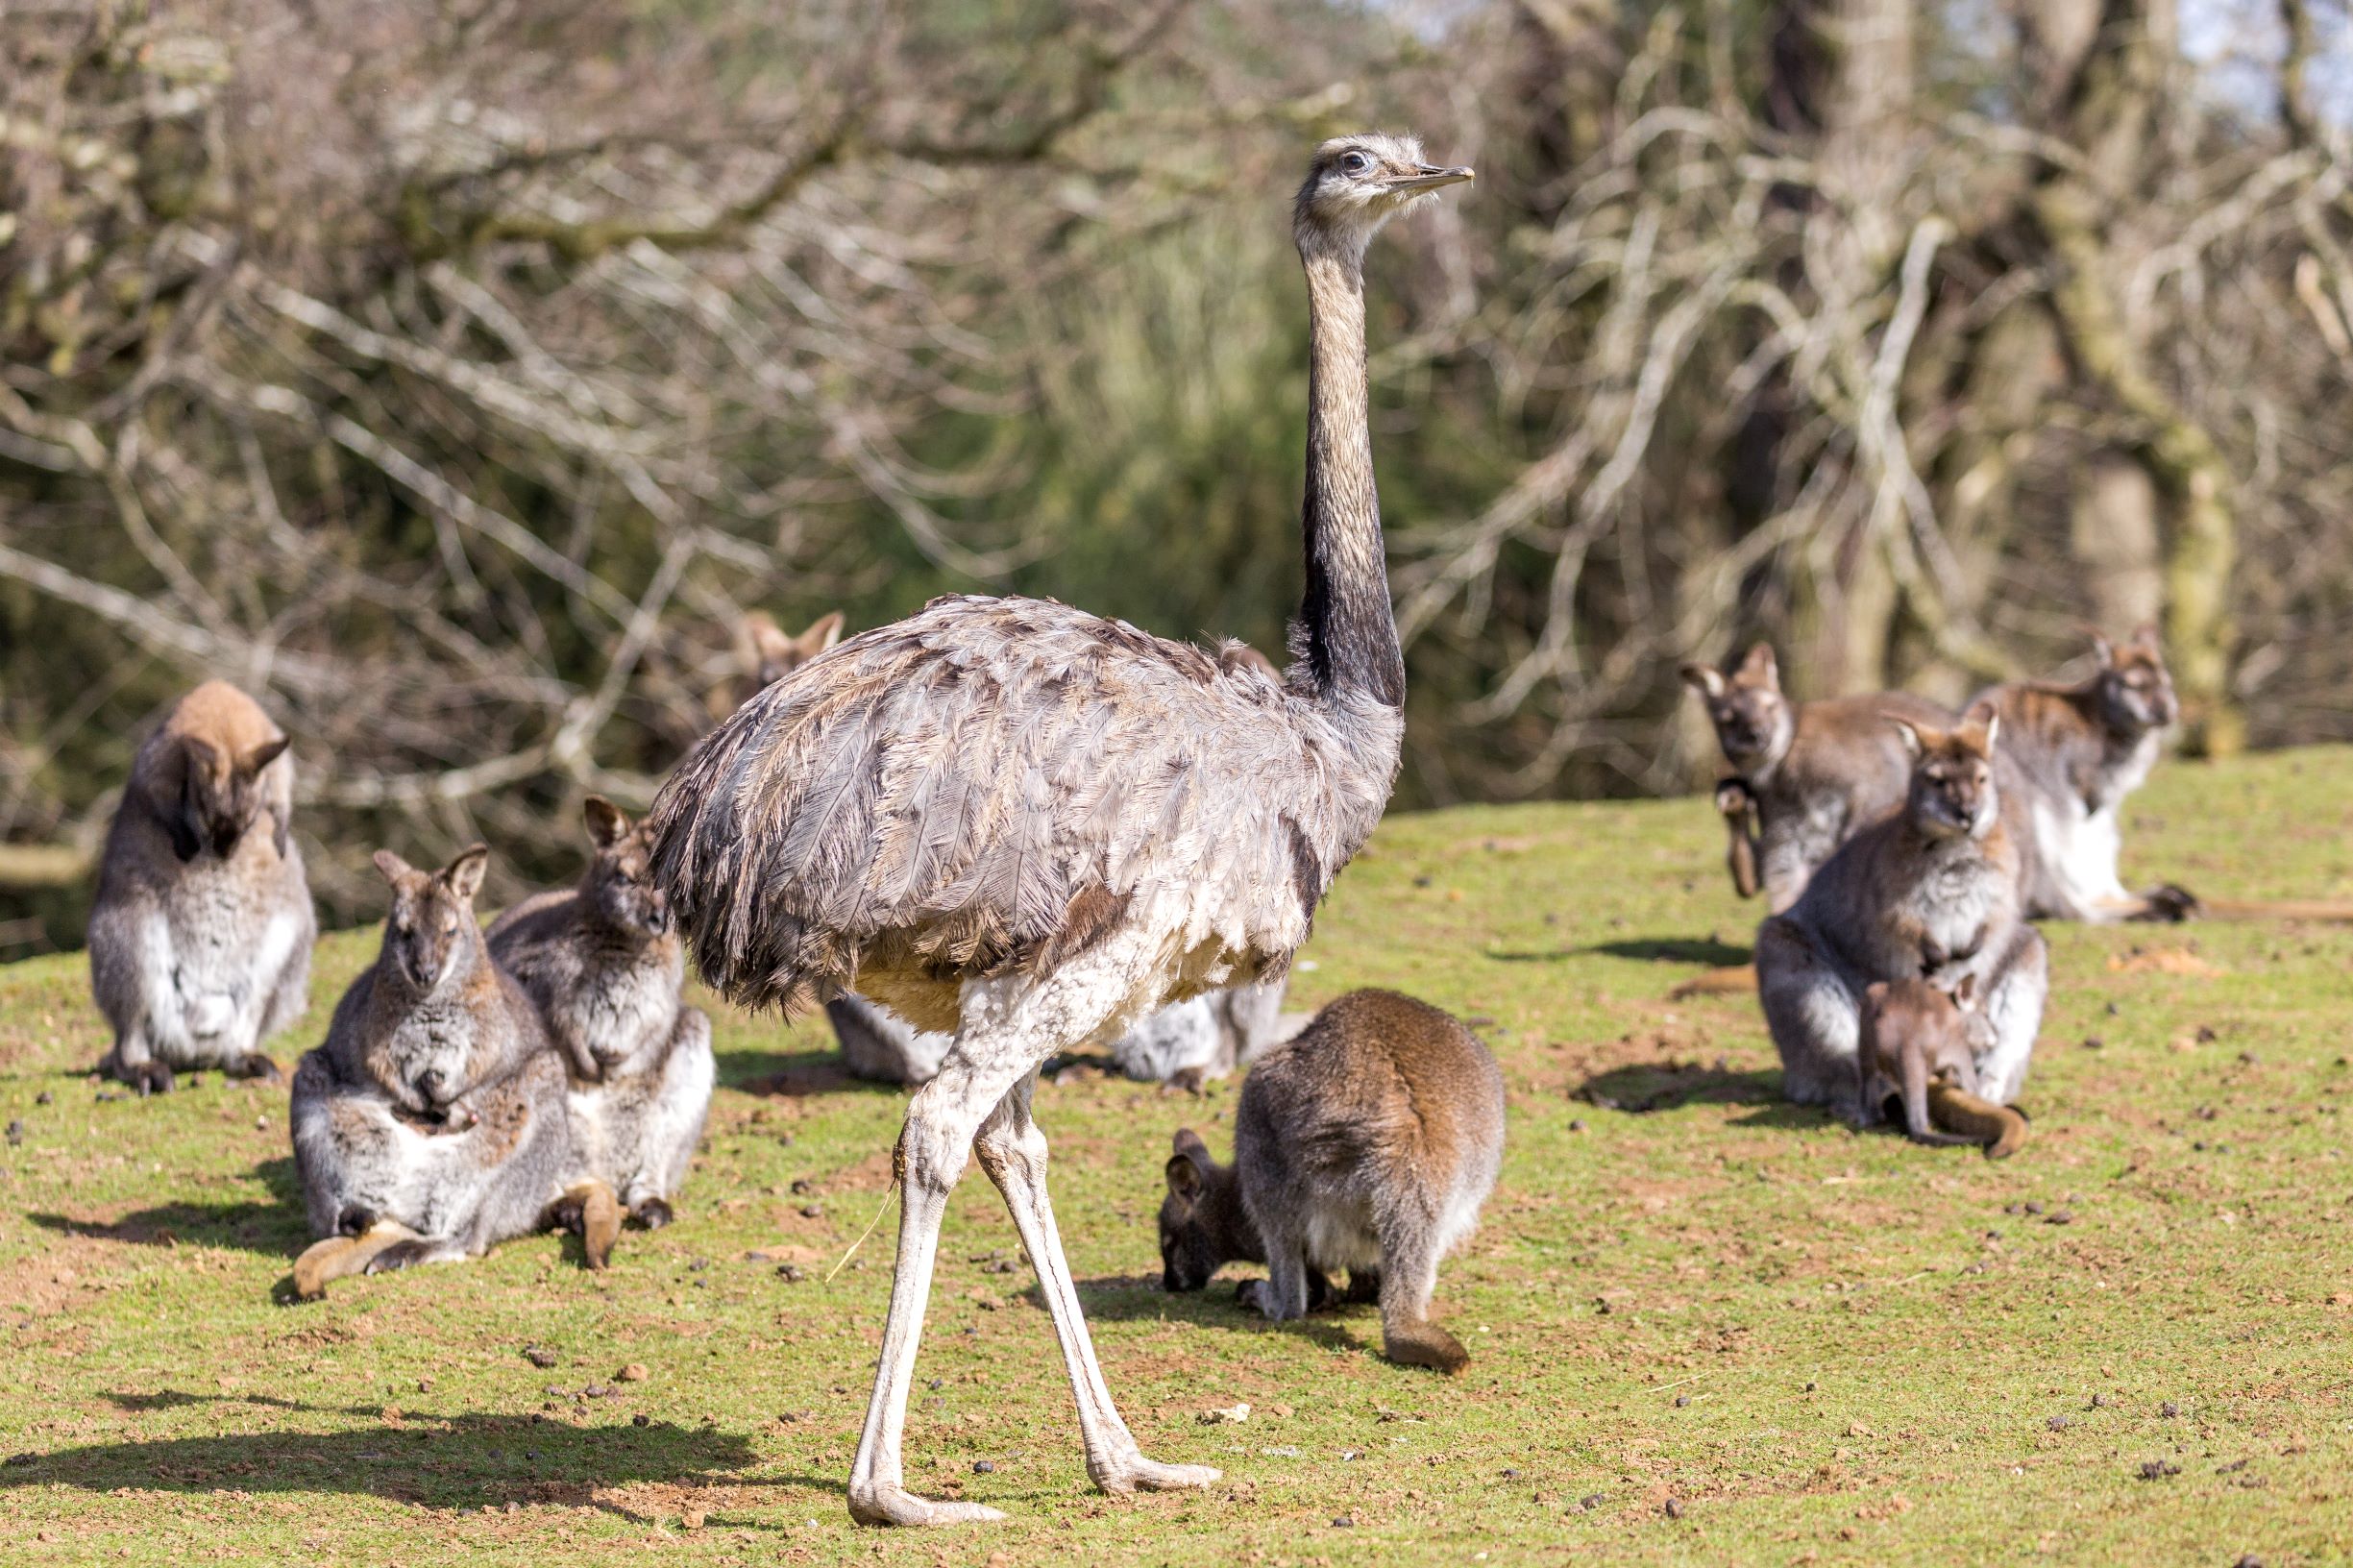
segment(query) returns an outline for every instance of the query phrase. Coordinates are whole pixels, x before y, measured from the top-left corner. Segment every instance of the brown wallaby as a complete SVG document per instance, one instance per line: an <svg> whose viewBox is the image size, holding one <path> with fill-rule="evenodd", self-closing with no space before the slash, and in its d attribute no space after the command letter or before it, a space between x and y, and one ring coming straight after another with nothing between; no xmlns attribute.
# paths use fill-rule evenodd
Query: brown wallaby
<svg viewBox="0 0 2353 1568"><path fill-rule="evenodd" d="M2047 991L2047 948L2020 908L2019 855L2004 824L1994 759L2002 726L1991 701L1979 700L1950 731L1891 720L1915 760L1904 808L1861 829L1824 863L1794 906L1761 924L1754 952L1760 1000L1784 1068L1784 1091L1793 1102L1825 1105L1852 1122L1863 1119L1858 1061L1861 1006L1872 983L1921 977L1952 988L1968 975L1983 1004L1983 1031L1972 1031L1980 1093L1998 1103L2008 1104L2022 1085Z"/></svg>
<svg viewBox="0 0 2353 1568"><path fill-rule="evenodd" d="M1228 1260L1264 1261L1268 1280L1247 1284L1238 1295L1274 1321L1299 1317L1330 1294L1324 1276L1341 1266L1350 1270L1351 1300L1378 1293L1389 1360L1456 1372L1469 1360L1461 1345L1427 1316L1439 1261L1472 1231L1500 1168L1505 1132L1505 1087L1494 1058L1466 1027L1436 1008L1393 992L1368 990L1349 993L1325 1007L1295 1039L1262 1057L1245 1080L1237 1114L1234 1164L1219 1167L1190 1130L1178 1134L1159 1222L1165 1288L1195 1291Z"/></svg>
<svg viewBox="0 0 2353 1568"><path fill-rule="evenodd" d="M305 1013L315 920L300 853L289 835L292 773L286 736L245 693L215 679L185 695L138 750L106 843L87 936L93 992L116 1038L100 1069L146 1092L170 1090L175 1070L215 1066L233 1075L281 1078L261 1042Z"/></svg>
<svg viewBox="0 0 2353 1568"><path fill-rule="evenodd" d="M701 1135L716 1076L709 1020L682 999L683 955L666 897L650 882L650 836L607 800L591 795L583 807L594 854L578 886L535 896L504 912L485 936L491 955L530 995L569 1071L567 1102L576 1180L595 1178L612 1188L630 1216L650 1229L666 1223Z"/></svg>
<svg viewBox="0 0 2353 1568"><path fill-rule="evenodd" d="M2135 895L2120 882L2120 802L2145 781L2158 755L2164 732L2178 717L2178 704L2154 629L2144 625L2120 648L2095 633L2098 669L2076 685L2018 681L1985 694L1999 711L2006 738L1998 767L2005 814L2021 857L2024 904L2028 916L2102 922L2128 919L2178 920L2197 911L2197 899L2170 884Z"/></svg>
<svg viewBox="0 0 2353 1568"><path fill-rule="evenodd" d="M1866 989L1860 1022L1861 1113L1868 1123L1900 1119L1912 1139L1924 1143L1967 1143L1980 1146L1988 1159L2007 1159L2024 1143L2028 1125L2021 1112L1979 1098L1978 1054L1985 1033L1975 1010L1974 974L1964 972L1949 990L1917 977L1873 983Z"/></svg>
<svg viewBox="0 0 2353 1568"><path fill-rule="evenodd" d="M1715 805L1727 820L1734 889L1746 897L1761 888L1774 914L1791 907L1815 870L1852 832L1901 804L1912 761L1887 721L1894 717L1934 728L1951 724L1952 714L1936 704L1902 693L1879 693L1793 704L1782 694L1771 647L1758 643L1737 666L1723 671L1697 662L1682 666L1682 677L1702 698L1733 777L1719 785Z"/></svg>
<svg viewBox="0 0 2353 1568"><path fill-rule="evenodd" d="M544 1228L560 1208L576 1213L592 1267L601 1267L619 1225L619 1205L601 1182L565 1180L573 1164L564 1102L565 1074L527 995L493 962L473 911L488 855L478 844L436 873L420 872L387 850L374 857L394 892L379 959L342 996L323 1045L304 1055L294 1077L291 1111L293 1150L315 1242L294 1265L295 1294L313 1299L336 1277L478 1256L499 1241Z"/></svg>

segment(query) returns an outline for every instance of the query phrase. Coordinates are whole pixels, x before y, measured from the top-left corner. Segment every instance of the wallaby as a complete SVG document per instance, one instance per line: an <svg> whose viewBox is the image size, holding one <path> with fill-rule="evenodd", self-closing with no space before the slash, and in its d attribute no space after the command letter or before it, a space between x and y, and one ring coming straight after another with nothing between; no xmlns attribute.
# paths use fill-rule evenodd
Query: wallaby
<svg viewBox="0 0 2353 1568"><path fill-rule="evenodd" d="M714 718L723 718L776 680L834 646L841 637L846 619L842 611L826 612L798 634L786 634L772 616L762 611L748 612L737 625L736 658L741 674L723 704L724 712L714 712Z"/></svg>
<svg viewBox="0 0 2353 1568"><path fill-rule="evenodd" d="M1465 1026L1436 1008L1393 992L1368 990L1350 992L1322 1009L1296 1038L1262 1056L1245 1079L1237 1113L1234 1163L1219 1167L1196 1135L1181 1131L1165 1169L1167 1191L1159 1219L1165 1288L1199 1290L1228 1260L1264 1261L1269 1277L1237 1293L1272 1321L1299 1317L1328 1296L1327 1272L1347 1267L1352 1300L1377 1289L1389 1360L1456 1373L1469 1360L1459 1341L1428 1319L1439 1261L1472 1231L1500 1168L1505 1132L1504 1080L1491 1054Z"/></svg>
<svg viewBox="0 0 2353 1568"><path fill-rule="evenodd" d="M2028 1123L2019 1111L1979 1098L1978 1055L1992 1041L1975 1008L1974 974L1964 972L1949 991L1919 977L1875 982L1866 988L1860 1022L1860 1110L1867 1124L1899 1119L1914 1140L1927 1143L1978 1145L1989 1159L2006 1159L2024 1144Z"/></svg>
<svg viewBox="0 0 2353 1568"><path fill-rule="evenodd" d="M1985 1043L1976 1055L1979 1093L1999 1105L2012 1101L2022 1084L2047 990L2047 947L2020 908L2019 853L2003 821L1994 759L2002 726L1992 702L1980 699L1950 731L1889 720L1915 760L1904 808L1863 828L1821 866L1795 905L1760 925L1754 953L1760 999L1784 1069L1784 1093L1796 1103L1825 1105L1852 1123L1863 1119L1858 1056L1862 996L1873 982L1923 977L1950 988L1969 975L1983 1005Z"/></svg>
<svg viewBox="0 0 2353 1568"><path fill-rule="evenodd" d="M1280 981L1228 988L1164 1006L1134 1025L1110 1047L1113 1064L1128 1078L1197 1091L1208 1080L1224 1077L1289 1036L1303 1020L1281 1012L1287 982ZM951 1032L922 1031L864 996L845 992L824 1004L842 1050L844 1066L853 1076L915 1087L936 1075L955 1037Z"/></svg>
<svg viewBox="0 0 2353 1568"><path fill-rule="evenodd" d="M567 1102L576 1176L600 1179L615 1192L629 1216L650 1229L664 1225L700 1139L716 1076L709 1020L681 997L685 960L666 898L650 881L650 836L603 797L590 796L583 813L595 853L578 886L537 895L504 912L487 930L490 955L531 997L569 1071Z"/></svg>
<svg viewBox="0 0 2353 1568"><path fill-rule="evenodd" d="M1998 769L2005 814L2020 854L2027 916L2102 922L2129 919L2179 920L2198 910L2196 897L2177 887L2164 886L2137 894L2124 891L2119 873L2121 800L2145 781L2159 753L2164 732L2178 717L2178 704L2154 629L2145 625L2120 648L2094 634L2098 670L2077 685L2022 681L1996 688L1984 697L1997 704L2006 738Z"/></svg>
<svg viewBox="0 0 2353 1568"><path fill-rule="evenodd" d="M1749 897L1761 887L1774 914L1794 904L1813 873L1849 836L1903 802L1911 760L1887 720L1897 718L1935 728L1951 724L1952 714L1936 704L1903 693L1881 693L1791 704L1781 692L1772 648L1760 642L1738 666L1723 671L1697 662L1682 666L1682 677L1702 698L1733 777L1719 785L1715 804L1726 819L1731 845L1728 858L1737 893Z"/></svg>
<svg viewBox="0 0 2353 1568"><path fill-rule="evenodd" d="M336 1277L479 1256L494 1243L544 1228L559 1209L576 1211L591 1267L602 1267L620 1220L610 1189L589 1180L564 1185L572 1160L564 1103L565 1072L527 994L493 961L473 911L488 854L478 844L429 875L383 849L374 859L394 892L379 959L345 992L322 1046L304 1055L294 1077L291 1112L293 1149L315 1243L295 1262L295 1293L312 1300Z"/></svg>
<svg viewBox="0 0 2353 1568"><path fill-rule="evenodd" d="M100 1069L146 1092L169 1090L175 1070L216 1066L234 1076L281 1078L261 1043L306 1012L315 919L300 853L289 835L293 765L285 735L244 692L213 679L186 694L138 750L107 838L87 937L93 993L115 1037Z"/></svg>

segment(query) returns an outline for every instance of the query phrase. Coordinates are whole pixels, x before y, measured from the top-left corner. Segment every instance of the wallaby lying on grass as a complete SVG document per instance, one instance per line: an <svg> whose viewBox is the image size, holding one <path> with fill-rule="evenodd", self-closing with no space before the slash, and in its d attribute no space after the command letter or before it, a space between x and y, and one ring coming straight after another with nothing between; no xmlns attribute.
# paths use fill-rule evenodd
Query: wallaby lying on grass
<svg viewBox="0 0 2353 1568"><path fill-rule="evenodd" d="M420 872L387 850L375 857L394 893L379 960L344 993L323 1045L304 1055L294 1078L291 1114L294 1153L315 1242L294 1264L296 1295L315 1299L335 1277L478 1256L494 1243L543 1228L559 1205L577 1212L592 1267L601 1267L620 1222L611 1190L593 1181L563 1186L572 1162L564 1102L565 1074L529 999L493 962L473 913L488 852L476 845L436 873Z"/></svg>
<svg viewBox="0 0 2353 1568"><path fill-rule="evenodd" d="M1682 677L1701 695L1733 777L1719 785L1715 800L1732 841L1728 860L1738 893L1749 897L1761 886L1775 914L1791 907L1815 870L1858 828L1897 808L1904 798L1911 759L1888 721L1894 717L1935 728L1951 724L1953 715L1937 704L1901 693L1881 693L1791 704L1780 691L1776 658L1768 645L1757 644L1738 666L1725 671L1695 663L1682 666Z"/></svg>
<svg viewBox="0 0 2353 1568"><path fill-rule="evenodd" d="M2009 683L1986 694L2000 714L2005 738L1998 767L2005 818L2021 857L2024 905L2027 916L2104 922L2127 919L2178 920L2197 911L2196 897L2170 884L2137 894L2124 891L2119 873L2121 801L2145 781L2159 753L2164 731L2178 718L2178 705L2154 628L2144 625L2120 648L2095 634L2099 669L2075 685L2035 682Z"/></svg>
<svg viewBox="0 0 2353 1568"><path fill-rule="evenodd" d="M2006 1159L2024 1143L2028 1126L2021 1112L1980 1098L1979 1055L1996 1043L1975 1009L1974 974L1964 973L1949 991L1920 978L1875 982L1866 989L1860 1021L1860 1110L1867 1124L1898 1119L1913 1139L1925 1143L1978 1145L1989 1159Z"/></svg>
<svg viewBox="0 0 2353 1568"><path fill-rule="evenodd" d="M1286 1026L1294 1020L1281 1013L1287 984L1278 982L1229 988L1165 1006L1136 1024L1110 1048L1114 1063L1128 1078L1196 1090L1209 1079L1223 1077L1287 1037ZM926 1082L936 1073L954 1039L953 1033L918 1030L893 1013L853 992L829 1000L825 1010L842 1048L845 1067L858 1078L914 1086Z"/></svg>
<svg viewBox="0 0 2353 1568"><path fill-rule="evenodd" d="M306 1011L315 919L299 851L289 836L292 771L286 737L243 692L215 679L184 697L138 751L105 845L88 936L93 992L116 1038L100 1069L146 1092L170 1090L174 1071L215 1066L236 1076L281 1077L260 1044Z"/></svg>
<svg viewBox="0 0 2353 1568"><path fill-rule="evenodd" d="M1264 1261L1269 1278L1246 1285L1239 1295L1274 1321L1301 1316L1329 1295L1328 1271L1348 1268L1353 1300L1378 1288L1385 1353L1391 1360L1455 1372L1469 1360L1461 1344L1427 1317L1440 1260L1472 1231L1500 1168L1505 1130L1504 1082L1493 1057L1467 1028L1440 1010L1393 992L1360 990L1329 1004L1294 1040L1265 1054L1245 1079L1237 1115L1235 1163L1219 1167L1190 1130L1178 1133L1159 1222L1165 1288L1201 1289L1227 1260Z"/></svg>
<svg viewBox="0 0 2353 1568"><path fill-rule="evenodd" d="M2020 909L2019 856L2002 821L1994 759L2001 725L1991 702L1980 699L1951 731L1891 721L1915 757L1905 808L1866 827L1832 854L1789 911L1762 922L1754 951L1760 999L1784 1068L1784 1092L1796 1103L1825 1105L1853 1123L1863 1119L1858 1055L1862 996L1872 983L1922 977L1953 988L1967 975L1982 1004L1987 1043L1975 1055L1981 1094L1996 1103L2010 1103L2022 1084L2047 990L2047 947Z"/></svg>
<svg viewBox="0 0 2353 1568"><path fill-rule="evenodd" d="M534 1003L569 1071L567 1102L576 1179L595 1178L612 1188L630 1216L651 1229L666 1223L703 1130L715 1077L709 1020L682 999L683 955L665 896L650 881L650 836L607 800L591 796L583 813L595 850L578 886L535 896L506 911L488 929L490 957L515 979Z"/></svg>

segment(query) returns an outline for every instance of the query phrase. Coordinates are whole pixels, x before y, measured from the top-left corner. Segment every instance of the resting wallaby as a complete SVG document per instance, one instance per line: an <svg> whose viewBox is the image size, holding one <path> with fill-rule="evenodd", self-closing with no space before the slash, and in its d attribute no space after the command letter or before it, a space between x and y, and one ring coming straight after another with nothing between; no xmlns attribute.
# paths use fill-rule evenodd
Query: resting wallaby
<svg viewBox="0 0 2353 1568"><path fill-rule="evenodd" d="M1128 1078L1196 1090L1208 1080L1224 1077L1287 1037L1286 1026L1298 1020L1281 1013L1287 982L1280 981L1228 988L1165 1006L1136 1024L1110 1047L1114 1065ZM955 1038L951 1032L921 1031L864 996L847 992L825 1003L848 1072L863 1079L914 1086L927 1082L938 1070Z"/></svg>
<svg viewBox="0 0 2353 1568"><path fill-rule="evenodd" d="M567 1102L576 1178L594 1177L613 1188L628 1214L650 1229L665 1224L701 1136L716 1075L709 1020L681 997L684 959L666 898L650 881L650 836L607 800L591 796L583 812L595 851L578 886L535 896L504 912L487 930L489 952L533 1001L569 1071Z"/></svg>
<svg viewBox="0 0 2353 1568"><path fill-rule="evenodd" d="M313 1235L322 1237L296 1262L296 1295L313 1299L336 1277L479 1256L492 1244L543 1228L559 1204L578 1210L592 1268L602 1266L620 1217L611 1191L591 1181L563 1186L572 1162L564 1102L565 1074L527 995L492 960L473 910L488 853L478 844L430 875L381 849L374 859L394 892L380 956L342 996L323 1045L304 1055L294 1077L291 1113L294 1154Z"/></svg>
<svg viewBox="0 0 2353 1568"><path fill-rule="evenodd" d="M2021 1112L1979 1098L1978 1054L1992 1040L1975 1009L1974 974L1963 973L1949 991L1920 978L1875 982L1866 988L1860 1024L1860 1109L1866 1123L1900 1119L1912 1139L1926 1143L1979 1145L1990 1160L2007 1158L2024 1143L2028 1125Z"/></svg>
<svg viewBox="0 0 2353 1568"><path fill-rule="evenodd" d="M1980 699L1951 731L1890 720L1915 759L1904 809L1866 826L1832 854L1789 911L1763 921L1754 951L1760 999L1784 1068L1784 1093L1797 1103L1826 1105L1851 1122L1862 1119L1857 1059L1863 994L1871 983L1923 977L1951 987L1968 975L1983 1004L1986 1042L1976 1055L1980 1093L1998 1104L2013 1100L2023 1081L2047 989L2047 948L2020 908L2019 855L2002 820L1994 759L2001 726L1992 702Z"/></svg>
<svg viewBox="0 0 2353 1568"><path fill-rule="evenodd" d="M1199 1290L1228 1260L1264 1261L1270 1274L1238 1292L1273 1321L1301 1316L1328 1295L1327 1272L1346 1267L1354 1300L1377 1290L1389 1360L1456 1372L1469 1360L1461 1344L1427 1317L1441 1258L1472 1231L1500 1168L1505 1132L1504 1080L1492 1056L1469 1030L1443 1011L1391 992L1353 992L1325 1007L1295 1039L1264 1055L1245 1079L1237 1115L1234 1164L1219 1167L1190 1130L1178 1133L1159 1224L1165 1288Z"/></svg>
<svg viewBox="0 0 2353 1568"><path fill-rule="evenodd" d="M2020 854L2027 916L2104 922L2124 919L2180 919L2197 910L2197 899L2180 888L2166 885L2136 895L2123 890L2119 871L2121 800L2145 781L2161 748L2163 733L2178 717L2178 705L2154 628L2143 625L2120 649L2095 633L2098 670L2075 685L2020 682L1998 687L1984 697L1998 706L2006 738L1998 768L2005 816Z"/></svg>
<svg viewBox="0 0 2353 1568"><path fill-rule="evenodd" d="M1682 678L1700 693L1733 777L1719 785L1715 804L1726 819L1731 846L1728 859L1737 892L1749 897L1761 886L1775 914L1791 907L1820 865L1853 832L1903 802L1911 759L1887 721L1894 717L1935 728L1952 723L1952 715L1937 704L1902 693L1881 693L1791 704L1781 691L1771 647L1758 643L1738 666L1725 671L1693 662L1682 667Z"/></svg>
<svg viewBox="0 0 2353 1568"><path fill-rule="evenodd" d="M87 936L93 992L116 1038L100 1069L146 1092L170 1090L174 1071L215 1066L233 1075L281 1078L261 1043L306 1012L315 919L300 853L289 835L292 773L286 737L241 690L214 679L186 694L138 750L106 842Z"/></svg>

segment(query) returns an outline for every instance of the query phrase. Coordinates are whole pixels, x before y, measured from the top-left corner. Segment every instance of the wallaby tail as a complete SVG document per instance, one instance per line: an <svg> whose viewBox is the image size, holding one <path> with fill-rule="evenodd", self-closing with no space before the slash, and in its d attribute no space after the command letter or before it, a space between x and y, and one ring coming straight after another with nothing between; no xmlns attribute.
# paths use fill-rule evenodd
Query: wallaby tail
<svg viewBox="0 0 2353 1568"><path fill-rule="evenodd" d="M1936 1125L1983 1146L1985 1157L1991 1160L2004 1159L2017 1152L2026 1139L2028 1123L2014 1108L1993 1104L1939 1079L1926 1086L1927 1112Z"/></svg>
<svg viewBox="0 0 2353 1568"><path fill-rule="evenodd" d="M2338 923L2353 923L2353 902L2323 900L2248 900L2215 898L2200 898L2198 912L2210 919L2249 920L2258 919L2280 919Z"/></svg>
<svg viewBox="0 0 2353 1568"><path fill-rule="evenodd" d="M363 1273L374 1257L396 1243L417 1237L417 1233L395 1221L380 1220L359 1236L333 1236L313 1243L297 1258L291 1275L295 1299L309 1302L323 1298L330 1281Z"/></svg>
<svg viewBox="0 0 2353 1568"><path fill-rule="evenodd" d="M624 1212L613 1189L601 1180L590 1179L569 1188L558 1201L557 1212L565 1228L576 1228L582 1238L586 1263L590 1269L601 1271L608 1266L610 1252L622 1229Z"/></svg>
<svg viewBox="0 0 2353 1568"><path fill-rule="evenodd" d="M1754 992L1758 982L1753 964L1711 969L1679 984L1669 991L1668 1000L1680 1000L1699 995L1746 993Z"/></svg>

